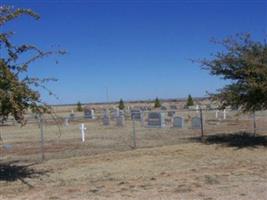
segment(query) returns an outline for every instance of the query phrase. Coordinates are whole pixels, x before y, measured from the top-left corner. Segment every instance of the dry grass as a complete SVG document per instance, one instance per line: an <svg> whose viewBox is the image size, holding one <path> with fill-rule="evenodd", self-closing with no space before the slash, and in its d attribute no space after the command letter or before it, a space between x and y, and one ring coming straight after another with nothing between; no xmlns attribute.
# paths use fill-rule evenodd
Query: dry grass
<svg viewBox="0 0 267 200"><path fill-rule="evenodd" d="M251 121L246 117L221 121L212 120L212 116L206 116L205 135L213 135L217 133L228 133L224 135L210 136L206 138L205 143L200 143L197 139L189 140L189 138L195 138L200 135L200 130L192 130L188 124L184 129L170 128L170 124L164 129L144 128L138 122L136 127L137 143L137 150L132 150L132 125L129 120L124 127L116 127L114 121L110 127L103 127L100 121L83 121L88 128L85 143L80 143L79 126L80 122L71 122L69 127L61 127L61 137L59 133L57 126L50 124L45 125L45 149L46 161L41 163L37 162L40 158L39 129L36 124L30 124L25 127L20 128L13 126L2 127L2 134L5 144L11 144L13 148L6 150L0 147L0 199L118 199L234 199L267 199L267 147L266 131L259 132L261 136L253 140L245 134L245 143L240 142L243 136L228 134L240 130L251 130ZM261 128L267 125L263 117L258 122ZM180 113L187 117L189 113Z"/></svg>
<svg viewBox="0 0 267 200"><path fill-rule="evenodd" d="M267 195L266 189L267 185L267 154L265 146L254 149L246 149L236 150L235 148L223 147L216 145L208 145L197 143L183 144L121 152L105 153L97 155L85 156L61 159L52 159L43 163L33 165L28 168L38 176L24 177L23 182L19 179L12 181L0 181L0 199L111 199L262 199L266 199Z"/></svg>

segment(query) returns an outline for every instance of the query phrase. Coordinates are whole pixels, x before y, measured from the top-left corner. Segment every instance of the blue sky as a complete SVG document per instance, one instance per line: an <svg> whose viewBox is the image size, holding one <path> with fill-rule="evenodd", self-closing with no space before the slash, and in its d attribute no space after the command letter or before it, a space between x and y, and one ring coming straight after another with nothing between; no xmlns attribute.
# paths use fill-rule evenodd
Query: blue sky
<svg viewBox="0 0 267 200"><path fill-rule="evenodd" d="M204 0L200 1L170 0L136 0L117 0L113 1L103 0L98 0L73 1L69 0L57 1L15 1L9 0L4 3L17 7L30 8L40 14L41 18L38 22L28 17L24 17L8 24L4 29L16 31L13 40L15 44L28 43L34 44L47 50L54 46L66 49L69 54L58 58L59 64L55 63L56 58L52 57L33 64L29 71L30 75L41 77L57 77L58 82L47 85L59 98L50 97L45 91L41 92L44 100L52 104L84 102L97 102L106 101L106 88L108 87L110 101L115 101L120 99L129 100L163 98L185 98L189 93L193 96L206 96L206 91L213 92L226 83L217 77L210 76L208 72L201 70L197 64L192 63L190 59L209 57L211 53L221 48L210 43L210 39L214 37L221 39L226 36L240 32L250 32L255 39L262 39L267 32L267 1L234 1L218 0L212 1Z"/></svg>

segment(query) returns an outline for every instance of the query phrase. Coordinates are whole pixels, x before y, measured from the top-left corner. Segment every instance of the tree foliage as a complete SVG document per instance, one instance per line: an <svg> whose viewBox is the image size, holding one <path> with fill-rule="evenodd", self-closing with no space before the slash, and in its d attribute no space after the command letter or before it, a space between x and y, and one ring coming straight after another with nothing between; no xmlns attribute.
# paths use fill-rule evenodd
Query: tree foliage
<svg viewBox="0 0 267 200"><path fill-rule="evenodd" d="M120 99L119 104L119 106L118 106L120 110L124 110L125 107L124 102L122 99Z"/></svg>
<svg viewBox="0 0 267 200"><path fill-rule="evenodd" d="M215 43L223 46L224 50L213 55L211 59L206 59L200 60L203 69L208 70L211 75L219 76L224 79L229 81L230 83L218 90L216 94L211 94L211 98L219 102L222 108L229 106L240 109L244 112L253 112L259 110L267 109L267 45L266 40L258 41L253 40L250 34L237 34L234 36L228 37L221 41L214 41Z"/></svg>
<svg viewBox="0 0 267 200"><path fill-rule="evenodd" d="M185 107L189 108L187 107L192 106L194 105L194 104L192 96L189 94L187 100Z"/></svg>
<svg viewBox="0 0 267 200"><path fill-rule="evenodd" d="M50 78L40 79L36 77L30 77L28 74L29 65L38 60L53 54L63 54L66 52L61 50L57 51L43 51L33 45L26 44L16 45L12 44L10 37L15 33L9 31L3 32L3 26L8 22L24 15L30 16L37 20L39 19L39 15L29 9L17 9L7 6L0 6L0 49L1 53L0 56L0 120L2 123L11 115L19 124L24 124L25 120L24 116L26 111L30 110L34 113L44 113L50 111L50 107L41 101L40 94L37 88L42 88L47 90L51 95L52 93L45 87L45 83L49 81L55 81L55 79ZM30 59L25 61L25 57Z"/></svg>
<svg viewBox="0 0 267 200"><path fill-rule="evenodd" d="M83 110L81 102L79 101L77 104L77 108L76 108L78 112L82 112Z"/></svg>
<svg viewBox="0 0 267 200"><path fill-rule="evenodd" d="M154 108L158 108L161 107L161 103L159 99L157 97L154 102Z"/></svg>

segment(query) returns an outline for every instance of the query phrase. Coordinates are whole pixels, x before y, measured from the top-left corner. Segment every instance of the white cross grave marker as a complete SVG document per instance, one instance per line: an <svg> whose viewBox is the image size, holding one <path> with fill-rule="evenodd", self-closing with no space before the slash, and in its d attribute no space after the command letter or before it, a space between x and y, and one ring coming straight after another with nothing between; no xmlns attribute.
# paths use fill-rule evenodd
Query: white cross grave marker
<svg viewBox="0 0 267 200"><path fill-rule="evenodd" d="M85 132L86 128L84 124L82 123L80 126L81 139L83 143L85 140Z"/></svg>

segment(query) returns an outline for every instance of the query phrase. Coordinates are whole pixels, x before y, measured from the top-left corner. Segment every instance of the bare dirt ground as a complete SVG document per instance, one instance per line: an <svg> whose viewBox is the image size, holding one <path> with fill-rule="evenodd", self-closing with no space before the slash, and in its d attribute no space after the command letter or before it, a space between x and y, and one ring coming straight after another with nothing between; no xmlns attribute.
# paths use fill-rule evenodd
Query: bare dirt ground
<svg viewBox="0 0 267 200"><path fill-rule="evenodd" d="M111 127L104 127L99 120L93 121L83 121L88 128L85 143L81 143L80 139L79 128L80 121L70 123L69 127L61 127L60 134L56 125L50 124L45 124L45 155L47 159L43 162L39 162L40 156L39 128L37 124L30 124L24 127L12 126L1 127L1 136L6 144L11 144L11 149L0 148L0 199L27 199L31 200L40 199L91 199L95 200L116 199L193 199L197 200L228 199L267 200L267 133L265 116L257 121L260 129L256 138L247 135L237 134L238 130L244 130L251 132L252 124L248 117L231 118L223 121L213 120L212 116L205 119L205 130L206 138L203 143L199 139L200 131L191 129L188 121L183 129L171 128L169 123L165 129L154 129L143 127L137 122L136 127L136 135L137 149L132 149L132 121L126 121L125 127L116 127L113 120Z"/></svg>
<svg viewBox="0 0 267 200"><path fill-rule="evenodd" d="M267 157L266 144L255 147L245 147L241 148L224 146L220 144L205 144L193 142L192 143L173 145L169 146L134 150L130 151L105 153L97 155L75 157L60 159L53 159L40 163L14 163L9 166L8 170L12 173L9 180L4 180L5 178L1 176L0 185L0 199L207 199L261 199L263 200L267 198ZM1 173L5 170L2 166Z"/></svg>

